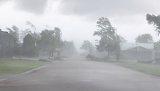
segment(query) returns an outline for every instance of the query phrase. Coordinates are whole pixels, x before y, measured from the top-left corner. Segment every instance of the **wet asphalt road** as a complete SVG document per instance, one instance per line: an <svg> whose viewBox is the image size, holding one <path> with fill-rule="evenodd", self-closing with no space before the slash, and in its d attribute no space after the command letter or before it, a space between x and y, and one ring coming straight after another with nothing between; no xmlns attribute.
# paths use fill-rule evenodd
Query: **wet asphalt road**
<svg viewBox="0 0 160 91"><path fill-rule="evenodd" d="M155 77L150 76L137 72L130 70L117 66L107 63L100 62L82 61L84 60L74 61L77 59L71 59L73 60L63 61L58 61L53 63L49 66L40 70L27 74L12 78L7 80L0 84L0 91L160 91L160 79Z"/></svg>

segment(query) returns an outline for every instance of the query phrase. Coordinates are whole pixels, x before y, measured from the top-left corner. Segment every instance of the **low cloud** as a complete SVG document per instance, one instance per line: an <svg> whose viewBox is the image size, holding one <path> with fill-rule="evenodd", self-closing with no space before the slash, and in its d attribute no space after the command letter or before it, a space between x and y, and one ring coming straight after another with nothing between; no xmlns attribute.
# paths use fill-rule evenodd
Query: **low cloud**
<svg viewBox="0 0 160 91"><path fill-rule="evenodd" d="M160 1L156 0L151 0L153 1L147 0L61 0L60 7L59 6L61 14L73 14L82 16L83 15L90 15L91 17L102 16L116 16L125 15L130 14L128 15L139 14L150 13L158 11Z"/></svg>
<svg viewBox="0 0 160 91"><path fill-rule="evenodd" d="M19 10L32 13L37 14L43 14L44 13L46 8L48 4L48 2L49 0L0 0L0 5L3 5L4 3L9 1L14 3L14 7ZM53 1L55 0L50 0L52 1Z"/></svg>
<svg viewBox="0 0 160 91"><path fill-rule="evenodd" d="M20 10L29 12L37 14L43 14L47 6L47 4L48 0L15 0L15 7Z"/></svg>

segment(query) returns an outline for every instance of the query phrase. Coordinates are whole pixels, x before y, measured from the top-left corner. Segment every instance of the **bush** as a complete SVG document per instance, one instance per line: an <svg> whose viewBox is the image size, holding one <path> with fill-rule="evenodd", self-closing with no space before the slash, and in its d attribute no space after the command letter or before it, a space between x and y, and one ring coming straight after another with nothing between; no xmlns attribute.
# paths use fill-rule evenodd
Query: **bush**
<svg viewBox="0 0 160 91"><path fill-rule="evenodd" d="M61 57L57 57L53 60L62 60L62 58Z"/></svg>
<svg viewBox="0 0 160 91"><path fill-rule="evenodd" d="M47 59L39 59L39 61L44 61L42 62L50 61Z"/></svg>
<svg viewBox="0 0 160 91"><path fill-rule="evenodd" d="M94 56L90 54L89 54L86 56L87 60L95 60L98 59Z"/></svg>

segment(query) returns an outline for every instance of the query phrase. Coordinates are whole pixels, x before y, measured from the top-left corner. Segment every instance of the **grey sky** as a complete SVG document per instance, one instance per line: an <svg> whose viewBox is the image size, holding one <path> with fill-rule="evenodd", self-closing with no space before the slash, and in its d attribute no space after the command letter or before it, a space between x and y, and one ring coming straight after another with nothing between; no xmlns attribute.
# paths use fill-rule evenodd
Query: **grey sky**
<svg viewBox="0 0 160 91"><path fill-rule="evenodd" d="M15 7L18 9L26 11L37 14L43 14L45 10L45 9L47 6L47 4L48 0L17 0L13 1L15 2Z"/></svg>
<svg viewBox="0 0 160 91"><path fill-rule="evenodd" d="M140 14L156 12L158 11L157 7L159 7L159 5L160 1L158 0L62 0L60 4L60 9L62 13L67 14L85 15L97 16L99 16L98 17L103 15L108 16L118 16L131 15Z"/></svg>
<svg viewBox="0 0 160 91"><path fill-rule="evenodd" d="M96 22L99 17L105 17L109 18L112 24L117 30L118 33L122 36L126 38L130 42L134 42L136 36L140 35L138 34L148 33L152 34L155 40L159 39L157 36L156 32L154 32L154 28L152 25L148 25L146 19L145 21L145 16L147 13L156 14L160 14L160 10L159 12L160 7L159 5L160 1L158 0L0 0L0 10L1 14L0 19L0 24L1 22L0 28L4 29L7 27L11 27L13 24L18 26L19 27L23 30L26 26L25 25L25 21L31 21L39 30L39 32L46 27L44 25L48 25L52 28L56 27L60 27L63 33L63 39L70 40L74 40L76 44L76 45L80 45L83 41L88 39L94 43L94 40L98 38L93 36L93 33L96 29Z"/></svg>

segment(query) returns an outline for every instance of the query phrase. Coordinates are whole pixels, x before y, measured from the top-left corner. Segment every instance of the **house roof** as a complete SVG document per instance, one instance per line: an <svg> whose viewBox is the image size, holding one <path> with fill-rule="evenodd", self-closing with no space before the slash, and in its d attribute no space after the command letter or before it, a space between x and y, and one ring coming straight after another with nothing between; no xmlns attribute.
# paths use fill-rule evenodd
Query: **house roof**
<svg viewBox="0 0 160 91"><path fill-rule="evenodd" d="M137 47L143 47L143 48L151 50L154 49L154 44L148 43L123 43L121 46L121 50L127 50Z"/></svg>

